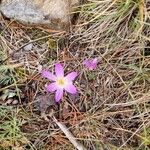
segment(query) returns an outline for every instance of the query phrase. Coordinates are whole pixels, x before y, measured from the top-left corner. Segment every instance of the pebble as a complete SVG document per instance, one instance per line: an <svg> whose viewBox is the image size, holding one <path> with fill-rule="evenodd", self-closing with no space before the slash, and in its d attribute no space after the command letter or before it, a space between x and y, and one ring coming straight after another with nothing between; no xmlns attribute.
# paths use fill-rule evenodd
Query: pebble
<svg viewBox="0 0 150 150"><path fill-rule="evenodd" d="M13 100L12 103L12 105L17 105L18 104L18 100Z"/></svg>
<svg viewBox="0 0 150 150"><path fill-rule="evenodd" d="M5 105L8 105L12 103L13 101L12 97L11 99L10 97L5 103Z"/></svg>
<svg viewBox="0 0 150 150"><path fill-rule="evenodd" d="M27 45L23 48L25 51L31 51L33 47L33 44L31 43Z"/></svg>

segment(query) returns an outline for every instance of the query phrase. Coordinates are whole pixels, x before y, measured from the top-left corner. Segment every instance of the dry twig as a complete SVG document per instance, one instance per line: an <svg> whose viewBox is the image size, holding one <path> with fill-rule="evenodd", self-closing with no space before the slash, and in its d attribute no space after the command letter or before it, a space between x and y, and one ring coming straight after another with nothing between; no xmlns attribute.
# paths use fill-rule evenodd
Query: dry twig
<svg viewBox="0 0 150 150"><path fill-rule="evenodd" d="M58 121L55 117L53 119L55 123L56 123L66 136L69 140L74 146L76 149L81 150L86 150L86 149L82 144L78 142L71 132L69 131L65 125L59 122Z"/></svg>

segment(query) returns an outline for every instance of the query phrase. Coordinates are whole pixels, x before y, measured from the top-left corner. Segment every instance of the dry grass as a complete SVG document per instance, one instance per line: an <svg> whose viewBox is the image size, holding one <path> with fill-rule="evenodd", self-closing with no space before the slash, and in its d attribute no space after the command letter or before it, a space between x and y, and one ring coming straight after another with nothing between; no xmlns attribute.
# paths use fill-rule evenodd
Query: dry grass
<svg viewBox="0 0 150 150"><path fill-rule="evenodd" d="M15 125L20 128L18 133L25 142L19 141L16 137L11 145L5 145L6 146L18 147L24 149L71 150L75 149L72 145L49 116L49 123L43 119L40 114L41 108L39 107L41 99L40 95L45 95L44 86L45 82L39 74L40 67L52 69L55 62L64 62L68 72L72 70L76 70L80 73L75 83L78 88L79 93L76 97L70 96L64 96L63 100L58 107L50 108L46 113L51 113L52 109L55 116L60 121L66 124L69 129L82 144L89 150L107 150L111 149L118 150L148 150L150 147L150 82L150 59L149 46L150 40L149 36L150 32L150 11L150 1L136 0L112 0L98 1L90 0L76 9L80 12L77 24L72 29L69 33L48 33L39 29L16 28L11 26L4 20L1 24L2 30L0 44L0 49L3 56L1 68L3 75L0 79L1 83L0 88L1 96L6 89L14 91L15 95L13 98L18 100L20 103L12 108L13 114L8 113L2 117L1 122L5 123L5 119L11 121L15 113L16 122L20 123ZM82 62L86 57L99 58L99 64L96 71L89 71L83 67ZM19 48L28 42L33 43L32 50L27 51ZM46 99L53 101L53 94L48 96ZM6 98L4 101L0 100L3 105L6 104ZM53 107L53 102L47 105ZM0 112L4 110L2 105ZM2 137L3 141L8 139ZM4 149L4 144L0 146ZM13 116L8 119L9 115ZM7 74L8 79L5 78Z"/></svg>

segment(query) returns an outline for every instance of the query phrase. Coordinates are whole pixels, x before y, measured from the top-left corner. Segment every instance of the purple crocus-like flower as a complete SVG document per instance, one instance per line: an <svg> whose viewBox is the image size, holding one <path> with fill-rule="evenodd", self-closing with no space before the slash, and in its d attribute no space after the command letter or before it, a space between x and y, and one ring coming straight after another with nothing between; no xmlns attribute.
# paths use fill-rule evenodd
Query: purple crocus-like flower
<svg viewBox="0 0 150 150"><path fill-rule="evenodd" d="M73 84L73 80L77 77L77 73L76 72L72 72L65 76L64 75L64 70L63 66L60 63L56 64L55 65L55 74L57 75L55 75L50 72L46 70L43 70L42 72L42 76L50 80L55 81L51 83L47 85L46 84L46 88L48 92L52 92L56 91L55 96L56 103L57 102L59 102L63 96L63 94L64 90L68 92L68 93L75 94L77 93L77 89L76 88Z"/></svg>
<svg viewBox="0 0 150 150"><path fill-rule="evenodd" d="M93 58L95 59L87 59L83 61L83 63L85 66L86 67L90 70L95 70L97 66L98 62L97 58Z"/></svg>

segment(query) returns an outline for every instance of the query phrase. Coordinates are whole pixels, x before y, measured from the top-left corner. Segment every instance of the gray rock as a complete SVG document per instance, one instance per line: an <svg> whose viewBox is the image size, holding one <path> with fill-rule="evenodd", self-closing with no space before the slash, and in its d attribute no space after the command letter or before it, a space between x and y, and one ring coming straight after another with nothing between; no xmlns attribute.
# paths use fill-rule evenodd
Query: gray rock
<svg viewBox="0 0 150 150"><path fill-rule="evenodd" d="M21 22L22 23L33 25L45 25L53 29L62 29L68 26L70 17L68 14L72 8L72 6L78 3L78 0L2 0L0 6L0 10L2 14L8 18L16 20Z"/></svg>

